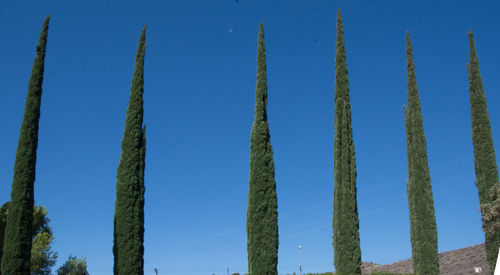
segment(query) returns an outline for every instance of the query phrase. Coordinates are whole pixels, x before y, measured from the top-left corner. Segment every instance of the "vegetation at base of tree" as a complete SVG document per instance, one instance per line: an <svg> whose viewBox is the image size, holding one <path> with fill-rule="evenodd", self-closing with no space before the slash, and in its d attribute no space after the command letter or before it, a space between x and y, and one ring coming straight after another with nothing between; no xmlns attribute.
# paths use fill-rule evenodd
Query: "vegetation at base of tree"
<svg viewBox="0 0 500 275"><path fill-rule="evenodd" d="M483 231L489 233L495 234L495 233L500 231L500 187L496 185L491 188L490 193L490 197L491 203L482 204L481 207Z"/></svg>
<svg viewBox="0 0 500 275"><path fill-rule="evenodd" d="M278 232L278 223L277 198L273 152L270 139L270 132L267 113L267 81L265 47L264 34L264 25L261 23L260 28L258 41L257 68L257 81L255 98L256 100L255 107L254 120L251 132L250 159L250 168L247 215L246 225L247 235L247 243L248 265L249 274L277 274L278 254L279 239Z"/></svg>
<svg viewBox="0 0 500 275"><path fill-rule="evenodd" d="M354 146L351 119L351 111L347 65L344 42L342 20L339 8L337 18L337 35L335 59L335 105L334 125L335 129L334 142L334 188L333 221L332 220L333 232L334 263L337 274L361 274L361 253L359 231L359 220L357 203L356 170L355 150Z"/></svg>
<svg viewBox="0 0 500 275"><path fill-rule="evenodd" d="M31 229L33 221L34 189L36 162L36 156L38 141L38 135L44 66L46 48L49 22L49 15L45 20L43 24L38 44L36 48L36 54L29 81L24 114L19 136L14 167L14 175L12 184L11 199L5 232L5 238L1 268L1 274L30 274L31 267L30 262L31 257L32 235Z"/></svg>
<svg viewBox="0 0 500 275"><path fill-rule="evenodd" d="M50 220L47 215L49 211L44 207L36 205L33 211L32 240L31 257L30 261L31 267L31 275L43 275L50 274L52 268L55 264L57 258L57 254L51 250L51 243L54 238L51 227L49 225ZM5 224L9 211L10 202L5 202L0 209L0 236L4 236L5 230ZM4 238L0 238L0 248L3 247ZM2 250L0 250L0 262L2 259Z"/></svg>
<svg viewBox="0 0 500 275"><path fill-rule="evenodd" d="M407 140L408 173L409 177L407 185L411 231L410 232L412 250L413 268L416 273L430 275L439 274L439 264L438 249L437 230L429 168L428 163L426 140L420 103L413 60L412 47L409 33L407 33L406 41L407 43L406 49L408 82L408 110L404 109Z"/></svg>
<svg viewBox="0 0 500 275"><path fill-rule="evenodd" d="M144 197L145 190L144 177L146 144L145 129L143 125L144 60L146 44L145 40L146 28L145 26L140 36L137 51L135 68L132 81L128 108L126 114L125 128L121 146L122 150L117 172L116 197L114 223L114 240L113 244L114 264L114 275L142 275L144 271Z"/></svg>
<svg viewBox="0 0 500 275"><path fill-rule="evenodd" d="M57 259L57 253L53 252L50 245L55 236L47 232L39 232L33 240L32 244L31 257L31 275L51 275L51 268L54 266Z"/></svg>
<svg viewBox="0 0 500 275"><path fill-rule="evenodd" d="M79 259L77 257L73 257L70 255L68 259L57 271L57 275L89 275L87 268L86 258L84 257L83 257Z"/></svg>
<svg viewBox="0 0 500 275"><path fill-rule="evenodd" d="M499 186L499 179L490 121L486 98L479 68L479 64L475 46L473 34L469 30L470 62L467 66L469 86L469 90L471 114L472 137L474 152L474 161L476 177L476 184L479 196L480 204L486 207L482 208L486 210L492 201L490 194L491 189ZM485 243L487 258L491 270L495 270L498 252L500 244L500 231L495 231L485 230ZM488 212L482 212L483 221L489 221ZM483 224L483 229L488 227Z"/></svg>

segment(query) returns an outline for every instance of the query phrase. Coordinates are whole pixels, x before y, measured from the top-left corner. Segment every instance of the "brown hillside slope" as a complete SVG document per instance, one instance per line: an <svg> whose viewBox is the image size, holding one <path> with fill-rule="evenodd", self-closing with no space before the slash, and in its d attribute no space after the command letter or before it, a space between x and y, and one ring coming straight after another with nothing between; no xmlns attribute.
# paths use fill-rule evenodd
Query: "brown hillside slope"
<svg viewBox="0 0 500 275"><path fill-rule="evenodd" d="M474 274L487 275L492 274L487 261L484 242L483 244L476 245L456 250L445 252L439 254L440 272L441 275L476 275ZM362 274L370 274L373 272L377 272L384 271L394 273L402 273L411 274L413 271L412 262L411 258L406 260L399 261L392 264L368 267L363 268ZM481 267L482 272L476 274L474 267Z"/></svg>

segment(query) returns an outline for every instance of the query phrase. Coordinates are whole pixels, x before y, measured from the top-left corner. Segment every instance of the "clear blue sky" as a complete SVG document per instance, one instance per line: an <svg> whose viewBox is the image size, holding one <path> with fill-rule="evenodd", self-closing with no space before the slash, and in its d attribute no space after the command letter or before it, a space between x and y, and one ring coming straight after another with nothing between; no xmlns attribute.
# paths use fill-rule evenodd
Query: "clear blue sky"
<svg viewBox="0 0 500 275"><path fill-rule="evenodd" d="M363 260L384 264L411 257L406 189L407 171L405 131L402 105L406 103L405 32L411 31L419 92L422 104L437 222L440 253L484 242L474 171L466 65L469 53L467 29L474 31L496 148L500 151L500 38L499 1L413 1L251 0L128 1L62 1L2 1L0 9L0 111L0 202L9 201L17 142L35 49L43 19L51 13L41 111L35 192L36 204L47 207L55 237L53 248L59 254L56 269L71 255L87 257L90 274L112 274L113 259L112 243L116 174L138 38L143 25L148 24L145 69L145 122L147 129L145 232L145 274L153 274L154 266L163 274L225 274L227 266L233 272L247 272L245 221L248 189L250 132L252 127L256 76L256 50L259 22L265 24L269 93L268 111L276 172L280 234L279 273L298 272L299 244L303 245L304 272L333 271L332 225L333 185L333 129L334 61L337 8L342 10L351 95L353 128L357 162L361 246Z"/></svg>

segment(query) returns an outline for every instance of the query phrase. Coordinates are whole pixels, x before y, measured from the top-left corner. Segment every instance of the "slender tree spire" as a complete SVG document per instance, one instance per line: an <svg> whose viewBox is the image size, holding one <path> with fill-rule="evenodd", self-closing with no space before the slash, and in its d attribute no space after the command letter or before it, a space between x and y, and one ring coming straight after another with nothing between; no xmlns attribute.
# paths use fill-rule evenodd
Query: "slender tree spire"
<svg viewBox="0 0 500 275"><path fill-rule="evenodd" d="M349 89L347 64L344 43L342 19L339 8L337 20L337 36L335 62L335 111L334 164L334 198L333 231L334 263L337 274L361 274L361 254L359 232L359 221L357 205L356 170L355 150L354 146L351 121L351 113Z"/></svg>
<svg viewBox="0 0 500 275"><path fill-rule="evenodd" d="M277 194L276 189L275 172L272 147L270 141L270 132L267 114L267 81L265 48L264 35L264 25L261 23L260 27L258 43L256 99L254 120L251 133L250 164L249 191L248 197L247 220L246 228L247 230L247 244L248 264L249 274L277 274L278 254L279 239L278 232Z"/></svg>
<svg viewBox="0 0 500 275"><path fill-rule="evenodd" d="M122 152L117 171L116 198L114 224L114 243L113 247L114 259L114 275L140 275L144 274L144 258L143 260L144 248L143 244L144 238L144 194L145 142L145 129L143 126L143 96L144 88L143 69L146 43L145 42L146 27L144 27L140 36L137 52L135 68L132 81L129 103L126 116L124 135L122 143Z"/></svg>
<svg viewBox="0 0 500 275"><path fill-rule="evenodd" d="M416 213L413 207L413 203L415 200L415 198L411 196L415 193L411 191L412 184L411 186L410 181L413 177L413 170L412 172L413 167L412 158L413 154L412 152L411 129L410 122L406 106L403 106L405 121L407 147L408 169L409 179L407 182L407 191L409 211L410 223L410 233L412 248L412 255L416 255L416 245L412 245L416 242L415 236L416 232L416 225L415 221L416 217Z"/></svg>
<svg viewBox="0 0 500 275"><path fill-rule="evenodd" d="M50 15L45 20L43 24L38 44L36 48L36 55L29 82L24 114L23 121L21 126L14 168L14 177L12 185L11 202L6 227L4 247L1 270L3 274L30 274L30 263L32 240L32 232L34 197L34 188L40 112L44 66L49 23Z"/></svg>
<svg viewBox="0 0 500 275"><path fill-rule="evenodd" d="M476 52L473 34L470 30L468 33L470 46L470 64L467 65L468 73L470 102L471 110L472 138L474 150L474 159L476 178L476 185L478 189L480 204L485 205L491 203L490 190L494 187L499 185L499 178L495 152L493 142L491 126L487 107L487 103L479 68L478 58ZM499 232L485 232L485 242L487 256L492 272L495 268L500 242L500 237ZM486 214L482 213L483 217Z"/></svg>
<svg viewBox="0 0 500 275"><path fill-rule="evenodd" d="M407 61L408 83L408 113L404 109L406 126L409 182L407 184L407 188L410 212L411 237L412 247L412 253L414 273L421 275L428 275L439 274L439 265L437 231L436 222L428 162L426 144L426 139L423 126L423 122L414 66L410 36L408 31L406 39L407 43L406 53Z"/></svg>

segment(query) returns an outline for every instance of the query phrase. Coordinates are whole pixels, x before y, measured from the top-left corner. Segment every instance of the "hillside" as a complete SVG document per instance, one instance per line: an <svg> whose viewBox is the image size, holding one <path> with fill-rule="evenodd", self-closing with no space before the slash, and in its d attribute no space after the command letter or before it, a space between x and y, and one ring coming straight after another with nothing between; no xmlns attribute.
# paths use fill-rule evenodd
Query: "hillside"
<svg viewBox="0 0 500 275"><path fill-rule="evenodd" d="M476 245L451 251L445 252L439 254L440 270L440 275L459 275L482 274L491 274L491 272L487 262L484 242L483 244ZM386 265L377 265L373 264L370 266L363 267L362 274L370 274L373 272L377 272L384 271L394 273L402 273L411 274L413 271L412 262L411 258ZM480 267L482 271L480 273L476 273L474 267Z"/></svg>

